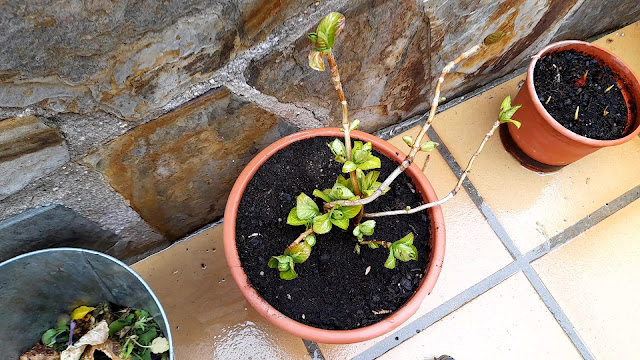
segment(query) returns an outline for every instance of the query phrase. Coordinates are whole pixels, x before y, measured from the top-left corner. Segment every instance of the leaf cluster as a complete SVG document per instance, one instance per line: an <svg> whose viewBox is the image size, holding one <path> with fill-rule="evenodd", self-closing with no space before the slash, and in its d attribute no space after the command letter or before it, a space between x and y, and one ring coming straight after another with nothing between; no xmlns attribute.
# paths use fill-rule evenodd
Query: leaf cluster
<svg viewBox="0 0 640 360"><path fill-rule="evenodd" d="M324 71L325 69L323 59L326 53L330 51L334 44L336 37L343 31L345 24L345 16L337 12L332 12L323 18L317 27L316 32L307 35L313 45L313 49L309 54L309 65L313 70Z"/></svg>
<svg viewBox="0 0 640 360"><path fill-rule="evenodd" d="M344 164L342 170L343 173L349 173L358 169L361 170L370 170L380 168L381 164L381 160L372 154L372 142L363 143L362 141L355 141L351 153L351 160L347 160L346 149L343 142L336 138L329 146L335 157L334 159L339 162Z"/></svg>
<svg viewBox="0 0 640 360"><path fill-rule="evenodd" d="M109 325L109 336L120 343L122 347L122 353L120 357L144 360L151 360L151 354L164 348L157 346L152 346L152 342L159 343L158 338L162 338L160 330L157 324L146 310L135 310L127 309L122 312L121 316Z"/></svg>
<svg viewBox="0 0 640 360"><path fill-rule="evenodd" d="M394 269L396 265L396 260L399 260L405 262L413 260L417 260L418 255L416 247L413 245L414 235L412 232L407 235L401 239L391 244L389 249L390 253L384 265L385 267L390 269Z"/></svg>
<svg viewBox="0 0 640 360"><path fill-rule="evenodd" d="M55 350L60 351L66 349L69 338L70 333L69 320L70 320L68 316L61 316L58 320L57 324L55 328L49 329L42 334L41 340L43 345L54 348Z"/></svg>
<svg viewBox="0 0 640 360"><path fill-rule="evenodd" d="M518 128L520 128L521 124L520 122L512 119L512 117L516 112L522 105L518 105L514 106L511 105L511 99L508 95L503 101L501 105L501 110L499 114L499 121L502 123L512 123Z"/></svg>

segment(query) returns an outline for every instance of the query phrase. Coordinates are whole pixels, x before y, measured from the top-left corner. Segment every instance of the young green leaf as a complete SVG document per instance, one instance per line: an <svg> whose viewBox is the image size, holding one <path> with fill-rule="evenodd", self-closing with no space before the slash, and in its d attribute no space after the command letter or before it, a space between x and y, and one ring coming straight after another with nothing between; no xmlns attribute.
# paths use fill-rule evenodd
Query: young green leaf
<svg viewBox="0 0 640 360"><path fill-rule="evenodd" d="M434 150L435 148L439 146L439 143L431 141L427 141L421 145L421 151L425 152L429 152Z"/></svg>
<svg viewBox="0 0 640 360"><path fill-rule="evenodd" d="M311 234L304 238L304 240L309 246L313 247L316 243L316 238L315 234Z"/></svg>
<svg viewBox="0 0 640 360"><path fill-rule="evenodd" d="M352 161L346 161L343 166L342 171L344 173L351 173L349 172L354 171L358 168L356 164Z"/></svg>
<svg viewBox="0 0 640 360"><path fill-rule="evenodd" d="M306 194L302 193L297 197L297 215L300 220L311 220L316 216L320 214L317 204L309 197Z"/></svg>
<svg viewBox="0 0 640 360"><path fill-rule="evenodd" d="M352 121L349 127L350 130L354 130L358 128L360 123L360 120L356 119Z"/></svg>
<svg viewBox="0 0 640 360"><path fill-rule="evenodd" d="M331 218L333 219L340 220L344 218L344 213L340 209L336 207L331 212Z"/></svg>
<svg viewBox="0 0 640 360"><path fill-rule="evenodd" d="M292 266L289 270L280 272L280 278L284 280L292 280L298 277L297 273L295 272L293 267Z"/></svg>
<svg viewBox="0 0 640 360"><path fill-rule="evenodd" d="M294 226L305 225L310 222L308 221L310 220L302 220L298 218L297 211L297 207L294 207L290 212L287 218L287 224Z"/></svg>
<svg viewBox="0 0 640 360"><path fill-rule="evenodd" d="M371 242L372 243L368 243L369 248L374 249L380 248L379 247L379 245L375 243Z"/></svg>
<svg viewBox="0 0 640 360"><path fill-rule="evenodd" d="M412 137L407 135L405 136L403 136L402 139L409 147L412 147L414 145L414 141Z"/></svg>
<svg viewBox="0 0 640 360"><path fill-rule="evenodd" d="M345 186L343 185L338 184L334 184L333 188L331 190L328 195L332 200L348 200L354 198L355 196L351 190Z"/></svg>
<svg viewBox="0 0 640 360"><path fill-rule="evenodd" d="M320 49L316 43L316 49L321 51L329 49L334 45L335 38L343 31L345 24L345 16L337 12L332 12L325 16L321 21L318 26L316 31L319 36L324 36L327 42L326 49Z"/></svg>
<svg viewBox="0 0 640 360"><path fill-rule="evenodd" d="M499 119L501 123L512 123L518 128L520 129L521 123L517 121L512 119L512 117L516 112L522 105L511 106L511 99L508 95L503 101L501 105L501 110L499 114Z"/></svg>
<svg viewBox="0 0 640 360"><path fill-rule="evenodd" d="M331 143L327 144L335 157L335 160L343 164L346 160L346 148L344 144L341 140L337 139L334 139Z"/></svg>
<svg viewBox="0 0 640 360"><path fill-rule="evenodd" d="M357 255L361 255L360 254L361 249L359 244L355 244L354 250L354 254L355 252Z"/></svg>
<svg viewBox="0 0 640 360"><path fill-rule="evenodd" d="M375 226L376 224L375 220L367 220L359 225L359 227L361 231L364 235L369 236L373 235Z"/></svg>
<svg viewBox="0 0 640 360"><path fill-rule="evenodd" d="M416 260L418 256L416 247L413 244L414 237L413 233L409 233L408 235L401 239L395 242L391 246L391 252L395 258L399 260L404 261Z"/></svg>
<svg viewBox="0 0 640 360"><path fill-rule="evenodd" d="M500 106L501 110L508 110L510 107L511 109L511 97L509 96L507 96L503 101Z"/></svg>
<svg viewBox="0 0 640 360"><path fill-rule="evenodd" d="M330 213L326 213L326 214L321 215L314 218L313 223L313 229L316 234L323 234L327 233L331 230L332 226L331 220L330 218L331 214Z"/></svg>
<svg viewBox="0 0 640 360"><path fill-rule="evenodd" d="M285 269L285 270L289 268L288 264L290 263L290 259L292 260L289 256L285 255L282 255L278 256L273 256L268 263L268 266L271 268Z"/></svg>
<svg viewBox="0 0 640 360"><path fill-rule="evenodd" d="M346 219L351 219L355 217L360 213L362 207L363 206L360 205L356 206L344 206L340 207L340 209Z"/></svg>
<svg viewBox="0 0 640 360"><path fill-rule="evenodd" d="M324 192L317 189L316 188L313 192L313 195L319 198L320 198L326 202L330 202L333 200L327 195L329 194L325 193Z"/></svg>
<svg viewBox="0 0 640 360"><path fill-rule="evenodd" d="M347 230L349 226L349 219L345 218L339 219L333 219L332 217L331 222L332 224L344 230Z"/></svg>
<svg viewBox="0 0 640 360"><path fill-rule="evenodd" d="M285 251L285 255L290 256L295 263L302 263L306 261L309 257L311 252L311 246L306 242L304 241L297 244L294 244L288 247Z"/></svg>
<svg viewBox="0 0 640 360"><path fill-rule="evenodd" d="M369 170L379 168L381 167L381 160L377 157L376 157L372 155L367 160L363 162L358 164L357 167L358 168L362 170Z"/></svg>
<svg viewBox="0 0 640 360"><path fill-rule="evenodd" d="M352 234L358 238L360 240L361 240L363 235L359 224L359 226L354 227Z"/></svg>
<svg viewBox="0 0 640 360"><path fill-rule="evenodd" d="M391 250L387 259L384 264L385 267L389 269L394 269L396 265L396 260L394 256L393 251Z"/></svg>

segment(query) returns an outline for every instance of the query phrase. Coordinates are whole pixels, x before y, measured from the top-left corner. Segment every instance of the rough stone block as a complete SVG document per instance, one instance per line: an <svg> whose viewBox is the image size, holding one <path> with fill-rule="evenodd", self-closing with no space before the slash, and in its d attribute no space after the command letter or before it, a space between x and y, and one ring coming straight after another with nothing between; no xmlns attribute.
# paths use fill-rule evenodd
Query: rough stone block
<svg viewBox="0 0 640 360"><path fill-rule="evenodd" d="M228 194L237 176L246 164L258 151L279 138L295 131L291 126L274 115L235 95L225 88L219 88L200 97L182 107L119 137L83 159L83 163L103 173L113 188L120 193L145 220L169 239L174 240L222 216Z"/></svg>
<svg viewBox="0 0 640 360"><path fill-rule="evenodd" d="M0 121L0 200L20 190L32 181L49 173L68 161L69 155L65 140L57 129L49 127L33 116L8 119Z"/></svg>
<svg viewBox="0 0 640 360"><path fill-rule="evenodd" d="M0 262L24 253L48 248L65 247L74 247L106 252L117 243L118 237L115 233L103 229L97 224L79 215L71 209L58 205L32 209L16 216L0 222Z"/></svg>
<svg viewBox="0 0 640 360"><path fill-rule="evenodd" d="M30 106L55 112L86 113L101 109L126 119L145 119L151 114L164 111L164 107L210 77L212 73L242 51L264 39L290 16L297 13L312 1L252 0L88 0L84 1L42 1L25 3L0 1L0 43L4 44L0 56L0 107L17 108Z"/></svg>
<svg viewBox="0 0 640 360"><path fill-rule="evenodd" d="M486 36L496 31L503 31L507 35L498 43L486 48L456 68L443 85L443 95L449 98L460 95L523 66L534 53L551 41L562 25L565 34L573 34L585 38L603 29L598 21L583 21L586 12L595 18L602 17L606 26L616 26L636 20L639 16L632 1L622 7L630 11L595 11L586 4L599 1L563 0L433 1L400 0L394 1L355 0L339 10L346 14L346 28L334 48L345 92L350 105L351 117L361 119L363 129L370 131L376 130L425 111L429 107L435 82L445 64L454 59L463 51L481 43ZM335 125L340 120L340 108L328 74L311 70L308 66L309 41L302 35L294 44L281 53L276 53L252 64L246 71L248 82L259 90L284 102L291 102L312 110L320 116L330 117Z"/></svg>

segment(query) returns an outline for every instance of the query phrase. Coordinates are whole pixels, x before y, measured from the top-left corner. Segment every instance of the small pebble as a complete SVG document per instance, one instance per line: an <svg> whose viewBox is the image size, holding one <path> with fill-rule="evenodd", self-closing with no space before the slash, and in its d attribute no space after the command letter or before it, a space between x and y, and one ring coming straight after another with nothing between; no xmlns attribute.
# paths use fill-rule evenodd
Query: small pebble
<svg viewBox="0 0 640 360"><path fill-rule="evenodd" d="M368 266L365 271L365 276L368 275L369 271L370 273L371 267L372 266Z"/></svg>
<svg viewBox="0 0 640 360"><path fill-rule="evenodd" d="M264 271L261 271L260 274L260 276L264 276Z"/></svg>

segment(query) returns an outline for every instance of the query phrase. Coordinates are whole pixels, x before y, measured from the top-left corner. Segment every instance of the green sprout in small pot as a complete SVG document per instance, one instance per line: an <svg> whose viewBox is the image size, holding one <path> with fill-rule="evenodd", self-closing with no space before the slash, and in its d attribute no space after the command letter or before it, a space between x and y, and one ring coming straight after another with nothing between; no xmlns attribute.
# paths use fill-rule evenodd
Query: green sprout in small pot
<svg viewBox="0 0 640 360"><path fill-rule="evenodd" d="M415 234L411 233L393 242L373 239L376 225L375 217L410 214L438 206L454 197L460 189L475 160L497 128L503 123L512 123L519 128L521 124L511 118L520 106L511 106L510 96L503 101L498 118L484 138L451 192L442 199L415 207L368 214L364 207L387 193L392 182L412 164L419 150L428 153L438 148L439 144L425 139L425 135L434 120L438 104L444 99L439 92L446 76L455 66L481 49L499 42L506 34L501 32L491 34L481 43L468 50L446 65L437 81L428 117L416 137L404 136L403 140L410 148L408 155L384 181L379 182L381 162L373 153L372 143L357 141L352 144L350 132L360 126L360 120L349 121L347 104L333 50L336 39L345 29L345 16L334 11L322 19L315 32L308 34L312 47L309 56L309 66L316 71L325 71L325 58L331 71L331 78L341 104L344 139L335 139L327 144L336 162L342 164L342 174L337 175L334 185L329 189L314 189L311 193L315 200L303 192L296 198L296 206L288 213L287 224L291 226L304 226L305 230L285 249L284 254L271 257L268 266L279 271L281 279L292 280L298 277L295 267L300 266L311 256L313 247L320 238L315 235L325 235L333 231L351 231L354 243L354 256L359 256L363 245L373 250L383 248L390 252L383 266L390 271L396 268L397 262L417 261L418 253L413 243Z"/></svg>

